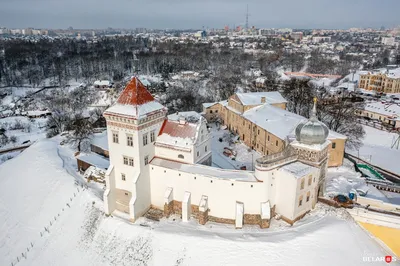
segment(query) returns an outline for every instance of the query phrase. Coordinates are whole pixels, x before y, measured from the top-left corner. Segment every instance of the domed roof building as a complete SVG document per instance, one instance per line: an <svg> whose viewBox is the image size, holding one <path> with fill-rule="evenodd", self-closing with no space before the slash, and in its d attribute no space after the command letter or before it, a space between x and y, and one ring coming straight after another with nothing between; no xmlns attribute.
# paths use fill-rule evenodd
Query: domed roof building
<svg viewBox="0 0 400 266"><path fill-rule="evenodd" d="M317 144L321 144L325 143L329 134L329 130L327 126L322 122L318 121L316 113L316 104L317 100L314 97L314 104L311 116L307 122L303 122L298 125L295 130L296 140L301 143L311 145Z"/></svg>

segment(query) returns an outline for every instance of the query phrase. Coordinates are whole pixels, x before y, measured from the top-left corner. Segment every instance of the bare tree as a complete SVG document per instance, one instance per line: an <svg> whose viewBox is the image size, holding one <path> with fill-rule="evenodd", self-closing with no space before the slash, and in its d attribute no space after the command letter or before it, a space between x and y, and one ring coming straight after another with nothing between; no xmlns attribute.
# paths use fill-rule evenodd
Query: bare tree
<svg viewBox="0 0 400 266"><path fill-rule="evenodd" d="M71 128L70 132L67 137L67 141L75 145L79 152L82 150L82 144L86 141L90 140L91 136L94 132L92 124L89 120L89 119L78 114L79 115L75 115L73 119L71 124Z"/></svg>

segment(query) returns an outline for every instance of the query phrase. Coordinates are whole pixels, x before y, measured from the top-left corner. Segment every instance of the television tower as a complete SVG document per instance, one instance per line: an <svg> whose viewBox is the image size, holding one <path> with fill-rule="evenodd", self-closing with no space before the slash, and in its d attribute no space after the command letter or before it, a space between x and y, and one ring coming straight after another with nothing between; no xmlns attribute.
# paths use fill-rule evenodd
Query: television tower
<svg viewBox="0 0 400 266"><path fill-rule="evenodd" d="M247 3L246 16L246 24L245 27L247 31L248 29L248 19L249 15L248 10L248 5Z"/></svg>

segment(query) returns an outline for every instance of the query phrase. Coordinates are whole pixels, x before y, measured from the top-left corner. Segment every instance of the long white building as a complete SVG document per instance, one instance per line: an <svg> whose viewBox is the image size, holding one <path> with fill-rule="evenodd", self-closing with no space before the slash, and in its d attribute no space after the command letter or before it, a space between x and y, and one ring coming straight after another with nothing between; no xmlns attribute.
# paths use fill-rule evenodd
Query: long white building
<svg viewBox="0 0 400 266"><path fill-rule="evenodd" d="M104 114L107 121L107 128L110 164L106 174L106 190L104 194L105 213L110 214L116 210L128 213L132 222L144 214L151 208L162 210L165 216L179 213L184 221L195 218L202 224L211 221L235 224L236 228L241 228L245 224L258 224L263 228L268 227L272 216L278 215L291 224L302 217L314 207L318 197L322 193L327 165L329 140L327 138L329 132L326 126L317 120L315 105L312 117L308 122L299 124L296 130L296 140L286 147L283 152L265 156L257 161L255 171L240 171L228 170L211 167L211 135L204 118L195 112L179 113L167 116L167 109L155 100L138 79L134 77L121 94L115 105L106 110Z"/></svg>

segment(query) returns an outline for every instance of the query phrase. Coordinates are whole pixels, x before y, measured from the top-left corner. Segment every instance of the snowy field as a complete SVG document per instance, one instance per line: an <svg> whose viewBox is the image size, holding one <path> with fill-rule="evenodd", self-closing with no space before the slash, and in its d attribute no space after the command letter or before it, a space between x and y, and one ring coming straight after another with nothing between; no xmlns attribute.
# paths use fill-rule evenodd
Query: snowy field
<svg viewBox="0 0 400 266"><path fill-rule="evenodd" d="M373 164L398 174L400 174L400 149L392 148L391 147L395 140L400 135L393 133L391 133L373 128L368 126L363 126L366 132L362 147L358 150L346 150L351 154L367 161Z"/></svg>
<svg viewBox="0 0 400 266"><path fill-rule="evenodd" d="M40 140L15 158L0 165L0 265L170 265L364 265L363 256L383 256L388 254L342 210L334 210L321 204L308 216L291 227L280 221L273 221L270 229L262 230L257 227L246 227L242 230L236 230L229 226L209 223L205 226L199 226L195 220L185 224L179 220L165 220L154 222L141 218L134 225L117 217L105 217L101 197L102 188L91 182L88 190L74 182L81 182L80 176L75 172L76 163L72 155L73 151L67 147L58 145L60 138Z"/></svg>

